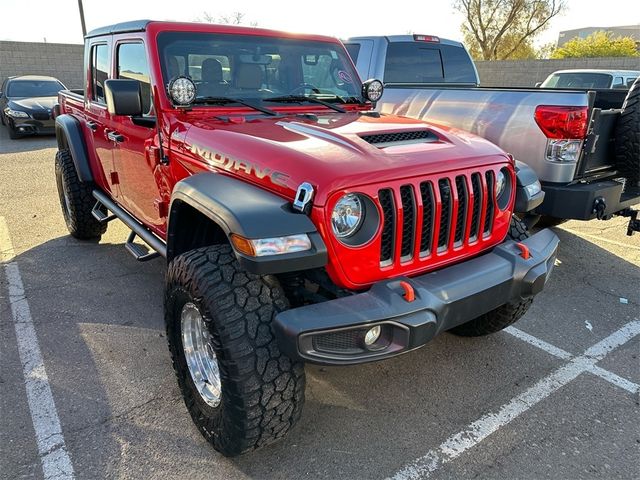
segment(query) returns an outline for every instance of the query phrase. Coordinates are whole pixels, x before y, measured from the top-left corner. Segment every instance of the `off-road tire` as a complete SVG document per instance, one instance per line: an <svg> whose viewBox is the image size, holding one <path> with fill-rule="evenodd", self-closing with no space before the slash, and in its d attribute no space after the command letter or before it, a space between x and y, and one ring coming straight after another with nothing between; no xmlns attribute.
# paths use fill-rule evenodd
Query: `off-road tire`
<svg viewBox="0 0 640 480"><path fill-rule="evenodd" d="M107 225L98 221L91 213L96 201L92 195L92 185L80 181L77 174L70 152L66 150L59 150L55 157L55 174L61 208L69 233L74 237L80 239L99 239L106 231ZM64 199L66 191L68 202Z"/></svg>
<svg viewBox="0 0 640 480"><path fill-rule="evenodd" d="M529 309L533 300L533 296L526 299L512 303L508 303L474 319L468 322L448 330L455 335L471 337L486 335L497 332L505 328L519 320ZM517 242L525 240L530 236L524 223L518 217L513 216L508 234L508 238Z"/></svg>
<svg viewBox="0 0 640 480"><path fill-rule="evenodd" d="M640 186L640 77L634 82L629 91L623 104L622 111L617 123L615 130L616 164L617 168L622 175L626 178L628 183L634 186Z"/></svg>
<svg viewBox="0 0 640 480"><path fill-rule="evenodd" d="M240 266L229 245L219 245L193 250L177 257L168 266L165 289L165 317L168 341L174 368L187 409L200 432L218 451L227 456L235 456L269 444L283 437L299 419L304 401L305 378L303 364L292 360L280 352L272 328L272 320L277 313L288 308L289 304L276 278L272 276L259 276L245 272ZM186 302L194 303L203 317L212 338L212 346L218 362L222 391L220 404L214 408L203 400L194 384L185 359L181 333L181 311Z"/></svg>

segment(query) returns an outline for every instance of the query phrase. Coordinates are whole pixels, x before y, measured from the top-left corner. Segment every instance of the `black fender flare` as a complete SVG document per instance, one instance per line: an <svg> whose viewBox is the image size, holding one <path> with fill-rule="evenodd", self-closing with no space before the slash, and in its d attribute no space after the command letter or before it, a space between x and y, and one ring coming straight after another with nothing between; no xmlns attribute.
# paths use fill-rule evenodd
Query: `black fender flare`
<svg viewBox="0 0 640 480"><path fill-rule="evenodd" d="M300 234L308 234L312 245L311 250L285 254L256 257L248 256L236 251L236 255L242 266L249 272L259 274L270 274L318 268L326 265L328 257L326 246L312 221L307 215L293 211L289 201L277 195L252 184L218 173L206 172L191 176L178 182L174 188L171 200L167 233L167 260L170 261L175 255L174 243L177 232L178 217L183 204L187 204L217 224L228 237L233 233L248 239L259 239L279 237Z"/></svg>
<svg viewBox="0 0 640 480"><path fill-rule="evenodd" d="M521 161L515 160L516 184L516 197L514 211L518 213L525 213L533 210L543 202L545 194L541 187L538 177L534 170Z"/></svg>
<svg viewBox="0 0 640 480"><path fill-rule="evenodd" d="M67 114L63 114L56 117L55 122L55 132L59 150L68 149L71 153L72 158L79 178L81 182L89 183L93 183L93 175L90 168L89 159L81 125L77 119Z"/></svg>

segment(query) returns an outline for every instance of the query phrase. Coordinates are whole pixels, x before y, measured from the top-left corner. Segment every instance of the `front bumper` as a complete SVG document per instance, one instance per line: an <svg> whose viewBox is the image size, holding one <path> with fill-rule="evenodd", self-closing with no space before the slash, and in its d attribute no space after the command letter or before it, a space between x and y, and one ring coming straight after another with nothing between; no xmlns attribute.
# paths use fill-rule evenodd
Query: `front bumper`
<svg viewBox="0 0 640 480"><path fill-rule="evenodd" d="M543 190L545 194L544 200L540 206L536 208L535 213L563 219L590 220L597 217L596 200L604 203L604 208L601 212L601 216L605 218L640 202L640 192L637 188L629 187L625 188L622 182L615 180L602 180L589 183L580 183L567 185L543 183Z"/></svg>
<svg viewBox="0 0 640 480"><path fill-rule="evenodd" d="M51 119L45 120L38 120L30 118L11 118L11 122L18 133L26 135L31 134L55 134L55 120Z"/></svg>
<svg viewBox="0 0 640 480"><path fill-rule="evenodd" d="M321 303L301 307L279 313L274 320L274 328L281 349L292 358L314 363L332 365L358 364L387 358L418 348L432 339L439 333L469 321L506 303L533 296L541 291L554 265L559 239L551 230L543 230L523 242L530 251L530 257L525 260L515 242L507 241L496 247L489 253L465 262L414 278L401 277L375 283L369 291ZM380 344L368 348L363 344L364 332L376 325L381 325ZM416 298L412 301L406 301L401 282L408 282L413 288Z"/></svg>

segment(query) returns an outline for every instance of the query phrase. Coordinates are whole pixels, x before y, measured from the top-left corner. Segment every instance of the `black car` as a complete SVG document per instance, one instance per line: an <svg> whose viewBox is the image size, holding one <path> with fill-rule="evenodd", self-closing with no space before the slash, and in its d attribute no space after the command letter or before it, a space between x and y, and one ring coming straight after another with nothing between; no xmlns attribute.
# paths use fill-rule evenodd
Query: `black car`
<svg viewBox="0 0 640 480"><path fill-rule="evenodd" d="M5 80L0 91L0 122L8 127L10 138L14 139L28 134L55 134L52 112L53 107L57 102L59 91L66 88L60 81L53 77L28 75L11 77Z"/></svg>

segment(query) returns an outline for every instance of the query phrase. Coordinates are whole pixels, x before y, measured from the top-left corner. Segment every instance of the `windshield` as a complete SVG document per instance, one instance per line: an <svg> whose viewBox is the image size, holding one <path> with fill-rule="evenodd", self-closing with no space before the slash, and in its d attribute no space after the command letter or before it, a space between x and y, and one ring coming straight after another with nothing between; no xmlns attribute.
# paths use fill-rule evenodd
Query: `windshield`
<svg viewBox="0 0 640 480"><path fill-rule="evenodd" d="M575 73L559 73L553 74L546 79L541 86L544 88L601 88L605 89L610 87L612 79L612 75L601 73L573 72Z"/></svg>
<svg viewBox="0 0 640 480"><path fill-rule="evenodd" d="M361 83L341 45L327 42L247 35L171 32L159 34L158 44L165 85L178 76L188 76L195 82L197 90L196 101L210 97L225 97L262 100L288 95L300 95L317 98L329 102L341 102L354 97L361 102Z"/></svg>
<svg viewBox="0 0 640 480"><path fill-rule="evenodd" d="M56 81L46 80L39 81L33 80L14 80L9 82L8 88L6 93L8 97L44 97L57 96L58 92L64 88L63 85Z"/></svg>

